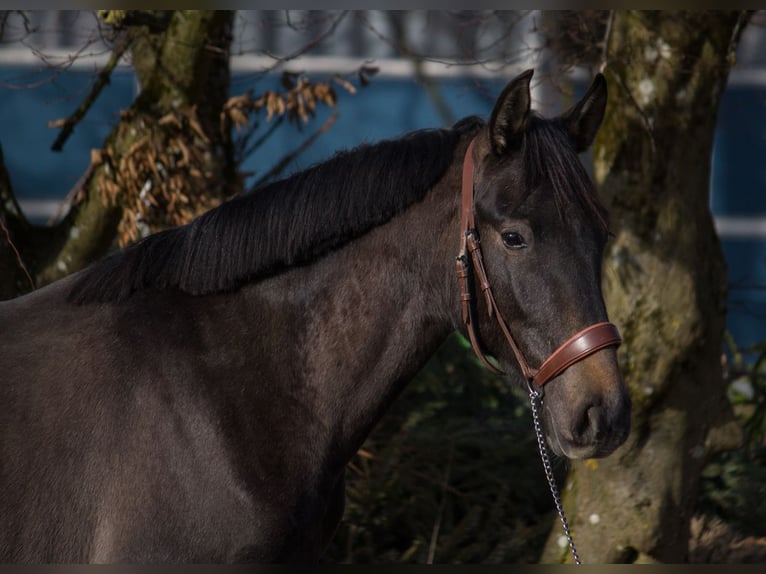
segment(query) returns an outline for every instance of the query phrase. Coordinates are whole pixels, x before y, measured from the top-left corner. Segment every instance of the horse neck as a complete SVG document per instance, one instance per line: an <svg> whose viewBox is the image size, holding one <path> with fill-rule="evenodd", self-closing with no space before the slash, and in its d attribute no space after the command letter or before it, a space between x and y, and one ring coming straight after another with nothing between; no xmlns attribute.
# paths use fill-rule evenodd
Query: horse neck
<svg viewBox="0 0 766 574"><path fill-rule="evenodd" d="M392 401L455 327L451 318L457 306L453 274L454 256L458 246L458 174L452 171L423 199L389 221L311 265L299 267L253 287L251 292L260 309L266 301L275 315L268 327L280 334L272 338L274 356L288 366L292 397L298 396L313 422L307 425L319 450L333 444L326 456L335 467L345 465ZM297 350L284 357L285 340L297 341Z"/></svg>

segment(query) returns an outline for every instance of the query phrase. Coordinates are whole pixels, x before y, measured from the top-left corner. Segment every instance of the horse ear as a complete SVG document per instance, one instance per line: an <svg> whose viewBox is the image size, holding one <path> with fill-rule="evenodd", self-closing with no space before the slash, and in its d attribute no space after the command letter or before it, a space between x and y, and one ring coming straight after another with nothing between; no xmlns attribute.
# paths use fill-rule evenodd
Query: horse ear
<svg viewBox="0 0 766 574"><path fill-rule="evenodd" d="M525 130L531 102L530 91L530 81L534 71L530 69L525 71L509 82L498 99L492 112L489 124L489 130L491 146L496 155L502 155L518 138Z"/></svg>
<svg viewBox="0 0 766 574"><path fill-rule="evenodd" d="M595 77L584 97L562 116L564 125L577 152L582 153L591 146L603 119L607 100L607 88L606 81L603 75L599 73Z"/></svg>

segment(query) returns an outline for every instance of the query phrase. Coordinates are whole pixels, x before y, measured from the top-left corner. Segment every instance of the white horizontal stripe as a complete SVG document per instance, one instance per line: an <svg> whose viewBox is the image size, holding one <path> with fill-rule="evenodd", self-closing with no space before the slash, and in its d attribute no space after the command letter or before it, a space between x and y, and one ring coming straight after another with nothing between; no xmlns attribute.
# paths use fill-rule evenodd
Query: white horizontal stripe
<svg viewBox="0 0 766 574"><path fill-rule="evenodd" d="M766 68L733 68L730 73L727 85L738 86L766 86Z"/></svg>
<svg viewBox="0 0 766 574"><path fill-rule="evenodd" d="M41 49L38 54L27 48L8 47L0 49L0 66L26 66L43 70L50 67L83 70L90 70L99 69L106 64L110 56L110 51L105 48L95 48L91 51L86 50L83 54L78 54L76 50L54 49ZM120 67L129 67L124 58L120 62Z"/></svg>
<svg viewBox="0 0 766 574"><path fill-rule="evenodd" d="M389 77L414 77L416 65L412 60L397 58L379 58L371 59L335 56L302 56L280 64L278 70L303 71L313 73L343 74L354 72L364 65L378 68L378 75ZM433 61L427 60L422 63L422 74L431 77L453 77L468 76L490 78L505 77L521 71L527 66L520 64L511 65L501 62L487 62L480 64L445 60ZM231 57L231 69L233 73L250 73L259 72L272 68L279 61L270 57L258 55L241 55Z"/></svg>
<svg viewBox="0 0 766 574"><path fill-rule="evenodd" d="M305 71L313 73L342 74L355 72L362 64L379 68L379 75L389 77L412 77L415 72L415 62L400 58L383 58L371 59L340 56L302 56L278 65L277 70ZM55 48L41 50L45 60L28 48L5 47L0 50L0 66L29 66L43 69L49 65L67 67L78 70L101 68L109 59L109 52L97 47L78 55L74 49L70 50ZM479 63L440 60L436 61L424 61L422 70L425 75L438 78L468 76L486 78L508 77L530 66L533 62L518 62L512 65L501 61ZM268 56L252 54L231 56L231 70L235 73L259 73L273 68L278 60ZM729 86L766 86L766 68L735 68L730 71ZM569 74L578 80L591 75L584 70L575 68ZM121 59L120 68L130 68L126 60Z"/></svg>
<svg viewBox="0 0 766 574"><path fill-rule="evenodd" d="M283 62L273 57L253 54L231 56L230 68L233 73L257 73L275 69L279 72L285 69L315 73L339 74L352 73L363 65L378 67L380 75L391 77L412 77L415 72L415 63L410 60L398 58L382 58L370 59L362 57L328 56L302 56ZM56 67L70 67L78 70L99 68L106 64L110 54L100 49L78 55L75 50L53 49L42 49L39 55L26 48L9 47L0 49L0 66L26 66L43 69L50 65ZM475 63L441 60L440 61L423 61L423 73L428 76L439 77L448 77L471 76L492 78L500 75L504 77L525 68L522 62L511 66L503 62L486 62L479 64ZM120 62L120 67L129 67L124 58Z"/></svg>
<svg viewBox="0 0 766 574"><path fill-rule="evenodd" d="M715 219L716 228L719 235L723 238L752 239L766 239L766 217L726 216L716 216Z"/></svg>

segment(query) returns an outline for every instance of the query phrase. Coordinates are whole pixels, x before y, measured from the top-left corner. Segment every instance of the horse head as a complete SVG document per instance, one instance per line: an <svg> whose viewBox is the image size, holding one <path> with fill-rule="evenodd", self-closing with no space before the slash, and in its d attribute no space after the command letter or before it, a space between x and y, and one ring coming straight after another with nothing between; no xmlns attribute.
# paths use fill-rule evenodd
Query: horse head
<svg viewBox="0 0 766 574"><path fill-rule="evenodd" d="M534 388L533 374L569 339L596 324L608 340L560 369L544 385L543 417L549 444L556 453L573 459L607 456L626 440L630 425L630 399L619 371L615 347L620 342L615 328L609 324L601 289L602 258L609 234L606 210L598 202L594 187L578 156L590 147L602 121L606 104L606 81L598 74L582 99L560 117L547 119L530 110L530 70L511 81L497 100L487 125L477 133L468 149L464 174L463 219L469 218L480 246L479 269L472 267L479 292L484 289L482 274L491 288L492 297L474 296L482 345L505 368L520 370ZM472 213L466 215L465 185L473 185Z"/></svg>

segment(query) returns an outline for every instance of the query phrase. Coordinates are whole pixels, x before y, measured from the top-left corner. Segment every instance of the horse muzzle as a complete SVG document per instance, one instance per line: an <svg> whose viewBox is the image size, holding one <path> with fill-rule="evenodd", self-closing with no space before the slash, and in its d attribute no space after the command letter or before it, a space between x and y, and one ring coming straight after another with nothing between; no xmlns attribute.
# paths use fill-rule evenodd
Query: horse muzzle
<svg viewBox="0 0 766 574"><path fill-rule="evenodd" d="M597 458L606 457L624 443L629 435L631 423L631 400L617 367L616 355L613 349L604 349L573 365L546 385L543 414L548 442L556 454L572 459Z"/></svg>

